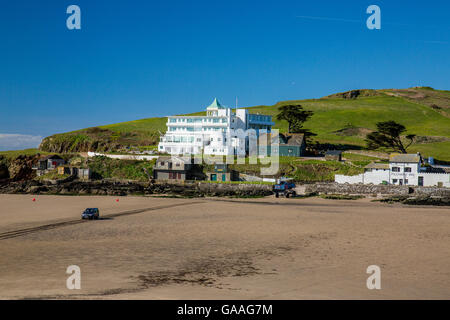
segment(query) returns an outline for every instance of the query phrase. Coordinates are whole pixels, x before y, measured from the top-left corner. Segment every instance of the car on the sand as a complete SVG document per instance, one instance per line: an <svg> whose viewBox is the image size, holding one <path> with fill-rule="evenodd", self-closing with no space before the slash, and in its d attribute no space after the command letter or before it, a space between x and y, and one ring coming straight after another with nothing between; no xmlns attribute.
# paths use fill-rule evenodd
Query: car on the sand
<svg viewBox="0 0 450 320"><path fill-rule="evenodd" d="M95 220L99 219L99 214L100 216L99 209L97 208L88 208L86 209L85 209L81 216L82 219L88 219L90 220L95 219Z"/></svg>

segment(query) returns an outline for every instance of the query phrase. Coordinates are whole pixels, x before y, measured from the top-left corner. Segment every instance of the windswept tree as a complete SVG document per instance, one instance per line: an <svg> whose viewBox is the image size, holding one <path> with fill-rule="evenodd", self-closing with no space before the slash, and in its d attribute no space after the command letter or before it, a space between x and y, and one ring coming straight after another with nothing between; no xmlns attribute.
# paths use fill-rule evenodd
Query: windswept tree
<svg viewBox="0 0 450 320"><path fill-rule="evenodd" d="M404 126L394 121L388 121L384 122L378 122L376 125L378 130L368 134L367 135L365 141L369 149L388 148L401 153L407 153L407 148L414 142L416 135L412 134L406 135L404 139L402 139L402 134L407 130Z"/></svg>
<svg viewBox="0 0 450 320"><path fill-rule="evenodd" d="M278 108L279 112L277 116L277 120L286 120L288 123L288 133L303 133L307 136L315 135L307 129L303 129L303 124L313 115L313 111L304 110L301 105L285 105Z"/></svg>

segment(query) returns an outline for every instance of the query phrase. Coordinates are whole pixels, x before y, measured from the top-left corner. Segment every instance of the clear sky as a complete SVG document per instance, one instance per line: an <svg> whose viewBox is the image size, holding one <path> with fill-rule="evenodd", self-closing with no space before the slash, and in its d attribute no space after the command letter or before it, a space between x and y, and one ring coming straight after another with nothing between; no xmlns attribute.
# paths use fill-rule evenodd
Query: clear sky
<svg viewBox="0 0 450 320"><path fill-rule="evenodd" d="M0 8L0 150L27 147L37 144L41 136L93 126L151 117L200 111L217 96L222 104L233 106L237 95L240 106L267 105L290 99L318 98L333 93L359 88L403 88L420 85L450 90L450 0L413 1L399 0L342 1L331 0L297 1L195 0L186 1L64 0L1 1ZM76 3L81 9L81 30L68 30L66 26L66 7ZM381 7L381 30L368 30L366 8L373 3Z"/></svg>

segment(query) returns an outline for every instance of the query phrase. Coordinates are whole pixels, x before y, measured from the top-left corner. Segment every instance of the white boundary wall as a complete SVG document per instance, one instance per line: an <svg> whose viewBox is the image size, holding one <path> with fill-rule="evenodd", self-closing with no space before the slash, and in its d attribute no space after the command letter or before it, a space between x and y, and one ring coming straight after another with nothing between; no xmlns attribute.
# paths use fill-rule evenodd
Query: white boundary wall
<svg viewBox="0 0 450 320"><path fill-rule="evenodd" d="M363 178L364 174L361 174L353 176L340 175L336 174L335 177L335 182L340 183L348 183L352 184L363 183Z"/></svg>
<svg viewBox="0 0 450 320"><path fill-rule="evenodd" d="M109 154L105 154L93 152L88 152L88 157L103 156L108 158L124 160L148 160L157 159L158 157L159 156L139 155L121 155Z"/></svg>
<svg viewBox="0 0 450 320"><path fill-rule="evenodd" d="M442 182L443 186L446 187L450 187L450 174L446 173L419 173L419 177L423 175L424 181L424 186L437 186L439 182Z"/></svg>

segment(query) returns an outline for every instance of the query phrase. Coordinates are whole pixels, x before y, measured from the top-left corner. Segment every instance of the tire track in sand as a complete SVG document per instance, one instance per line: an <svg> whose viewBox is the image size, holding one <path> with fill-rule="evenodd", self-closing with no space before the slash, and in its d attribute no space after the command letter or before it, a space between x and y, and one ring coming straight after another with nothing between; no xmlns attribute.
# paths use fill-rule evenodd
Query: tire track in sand
<svg viewBox="0 0 450 320"><path fill-rule="evenodd" d="M87 220L77 219L75 220L70 220L34 227L16 230L0 233L0 241L12 238L23 236L28 234L62 227L84 223L88 222ZM193 202L178 203L180 204L165 205L125 211L104 215L101 218L105 219L137 214L145 212L171 208L188 205L203 203L203 201L191 201Z"/></svg>

